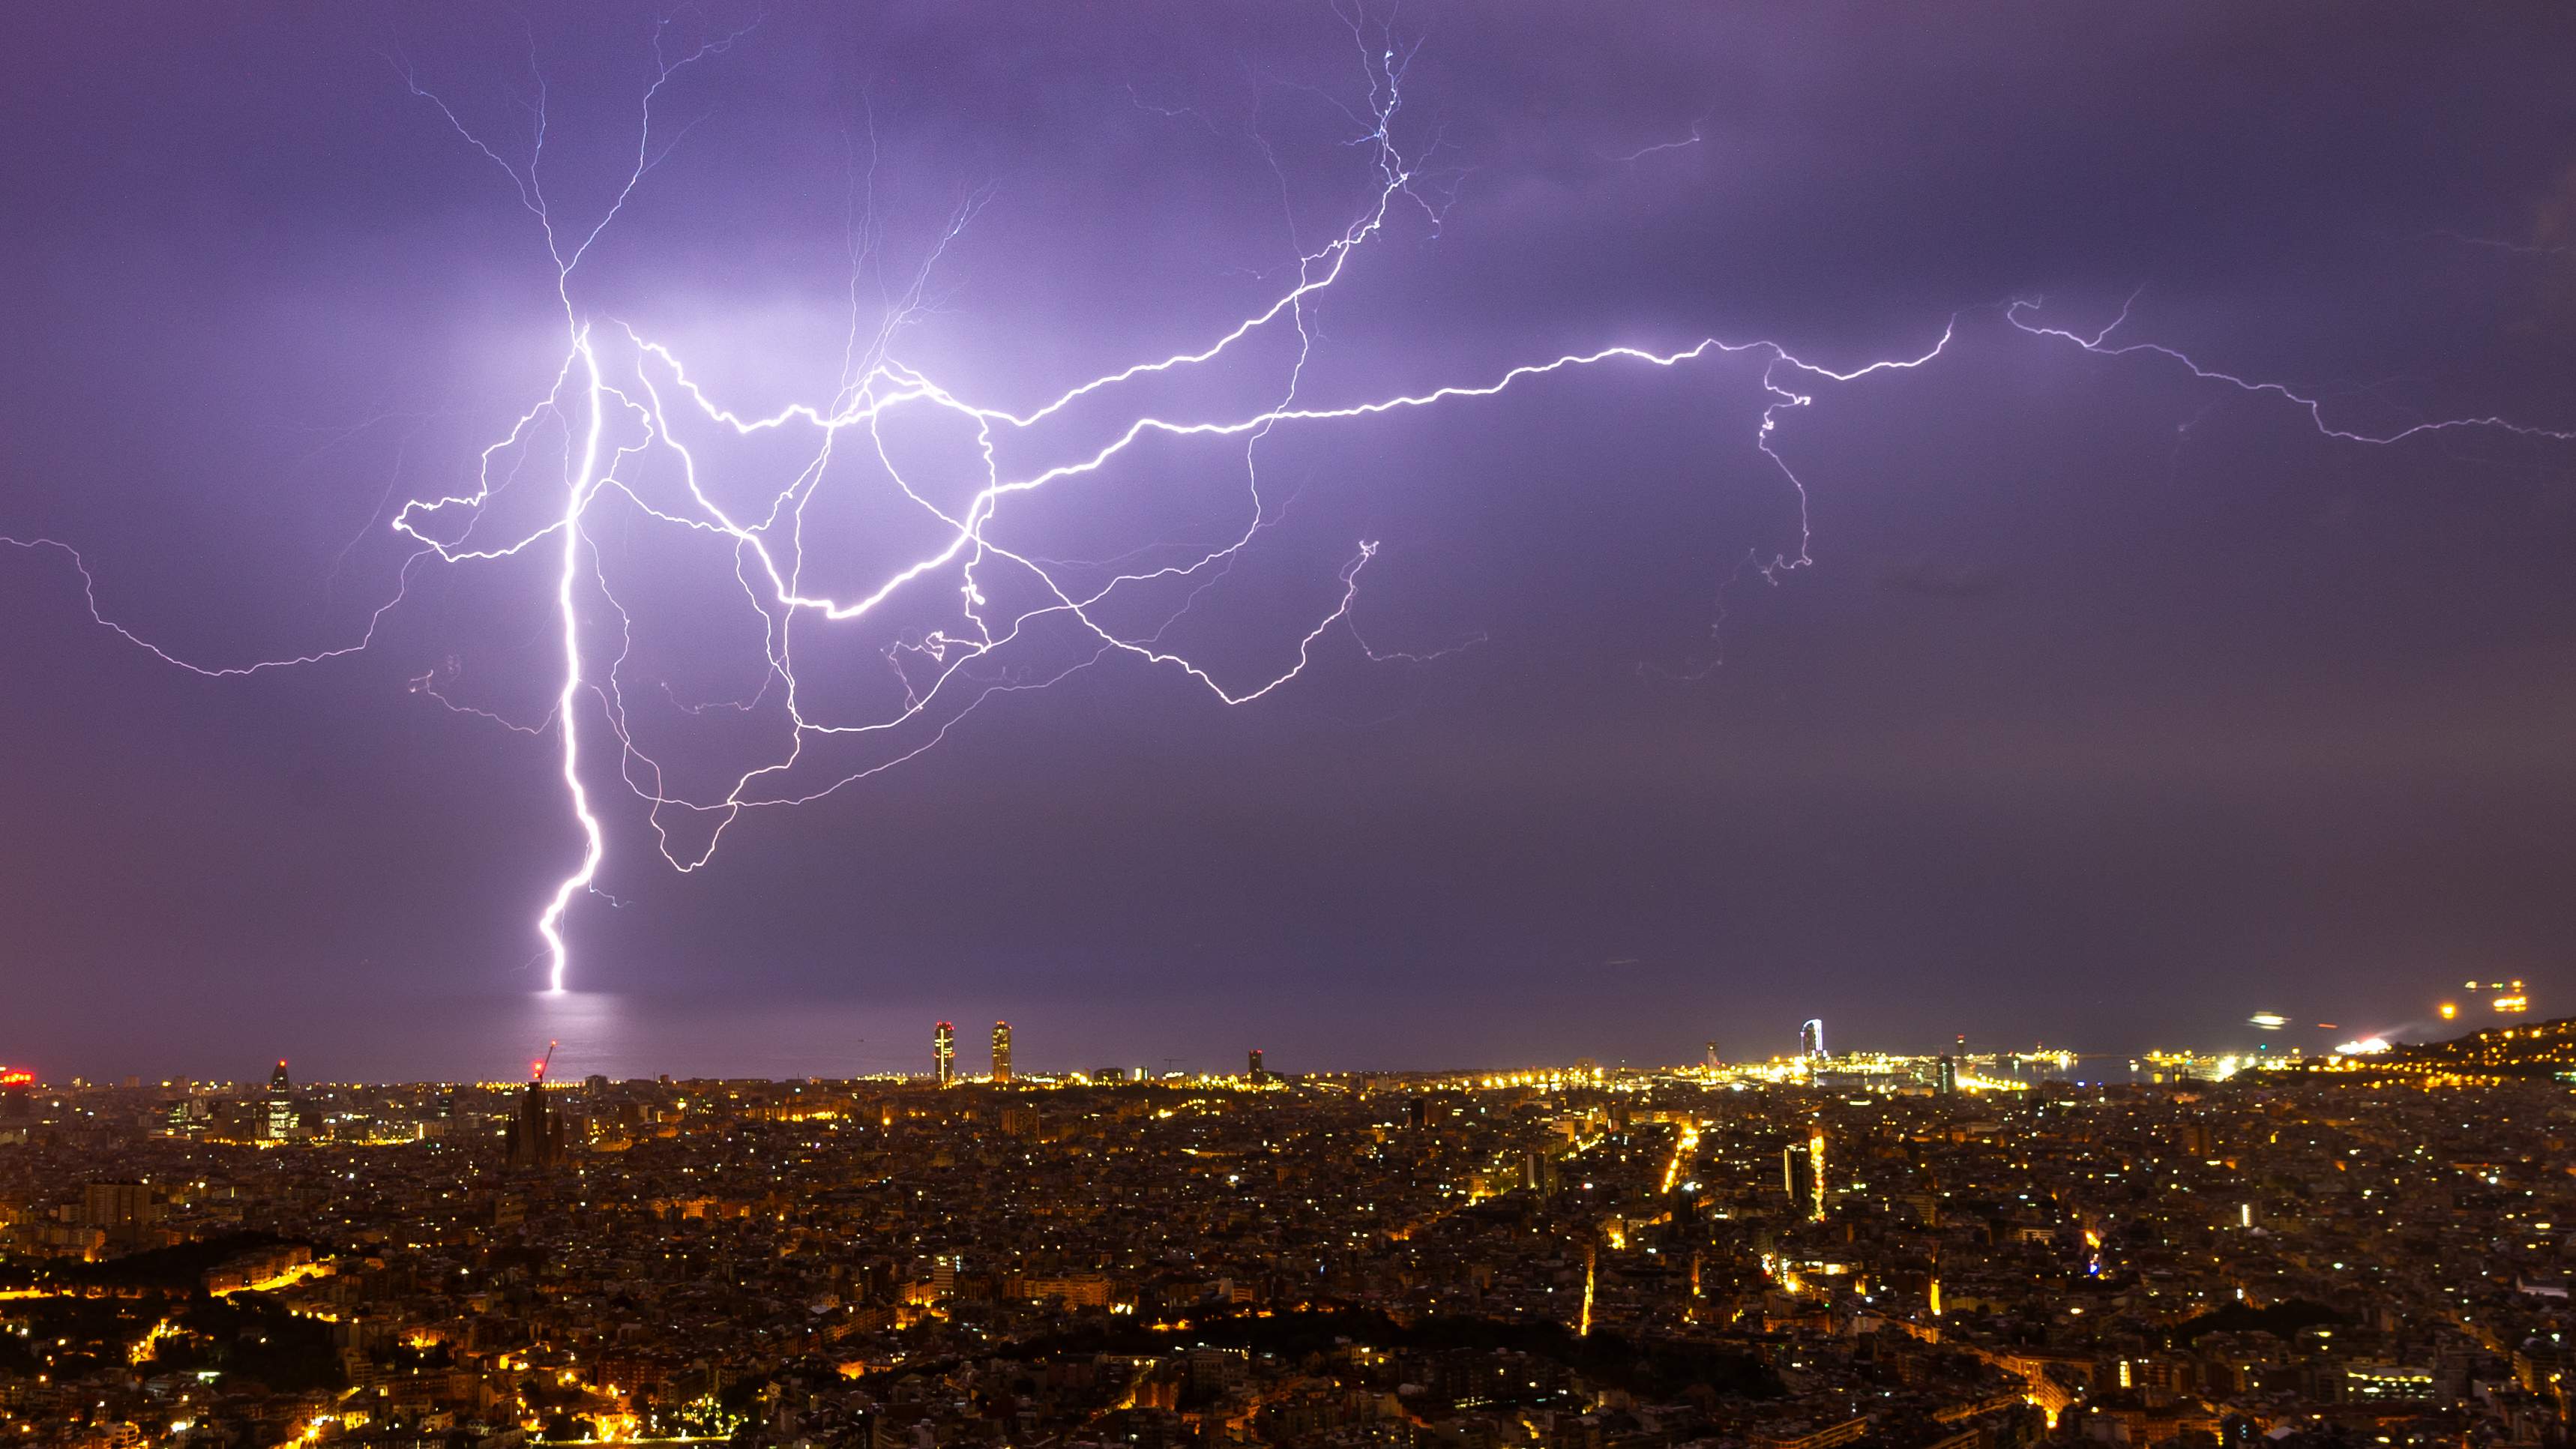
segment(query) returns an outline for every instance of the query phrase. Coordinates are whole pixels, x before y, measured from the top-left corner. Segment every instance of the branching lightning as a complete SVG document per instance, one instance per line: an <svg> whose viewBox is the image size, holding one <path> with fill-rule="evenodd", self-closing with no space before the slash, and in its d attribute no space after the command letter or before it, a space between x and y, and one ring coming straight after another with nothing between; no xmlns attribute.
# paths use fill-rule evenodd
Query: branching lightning
<svg viewBox="0 0 2576 1449"><path fill-rule="evenodd" d="M2110 336L2127 323L2139 295L2133 292L2116 317L2099 331L2089 335L2063 328L2042 325L2030 320L2042 304L2027 300L2008 303L2004 314L2014 327L2031 335L2065 341L2096 355L2115 358L2147 354L2180 364L2200 380L2224 384L2245 393L2278 397L2305 412L2321 436L2348 442L2388 445L2426 434L2459 431L2489 431L2548 441L2576 441L2576 430L2525 425L2494 415L2423 421L2383 433L2369 433L2341 426L2327 420L2325 401L2276 382L2257 380L2202 365L2180 350L2151 342L2113 343Z"/></svg>
<svg viewBox="0 0 2576 1449"><path fill-rule="evenodd" d="M1266 303L1198 345L1082 380L1023 412L992 405L901 360L895 338L921 308L938 246L871 336L852 314L843 375L833 398L752 417L721 404L668 344L582 307L576 280L585 260L678 138L657 132L655 102L678 77L740 44L740 31L673 53L656 32L657 74L642 96L632 161L605 211L586 227L565 221L545 192L545 84L540 71L525 160L513 160L398 64L407 91L505 176L542 237L562 311L564 349L549 389L480 453L470 488L401 504L390 526L414 547L354 640L304 654L235 665L199 664L167 652L111 616L81 553L49 537L0 540L69 557L94 621L170 665L216 679L336 659L368 648L423 566L550 559L552 638L560 653L550 713L528 723L449 699L455 663L415 678L413 691L524 733L554 735L566 802L583 841L578 860L545 897L535 920L550 988L566 985L571 908L596 889L609 837L593 792L608 770L642 802L662 859L683 874L701 868L745 811L809 803L933 749L987 698L1043 688L1121 654L1189 679L1227 706L1259 700L1301 676L1330 638L1345 637L1368 659L1426 660L1450 651L1378 651L1360 639L1353 616L1378 540L1356 540L1324 608L1270 671L1228 679L1165 637L1280 516L1261 469L1263 443L1278 433L1494 396L1549 375L1616 364L1668 369L1739 355L1761 361L1752 445L1776 467L1799 504L1797 545L1752 562L1768 578L1811 563L1806 484L1779 449L1781 414L1813 403L1815 389L1928 366L1952 345L1959 316L1910 353L1841 367L1806 359L1778 341L1707 338L1673 351L1610 344L1413 392L1327 406L1305 398L1315 346L1311 311L1404 206L1437 221L1444 207L1397 136L1409 52L1353 25L1369 84L1352 142L1373 172L1373 198L1338 235L1302 255ZM786 724L780 749L715 791L682 789L634 725L625 670L635 646L634 621L590 525L607 508L723 548L762 638L758 685L743 699L669 702L686 712L777 710ZM1237 445L1245 512L1221 543L1157 565L1153 545L1113 560L1064 561L1007 526L1017 499L1084 486L1153 438L1215 440ZM937 545L858 588L808 583L807 510L850 473L881 482L936 529ZM895 637L880 650L902 697L883 713L846 717L811 706L796 656L805 630L869 619L940 588L955 591L952 623ZM1126 385L1205 366L1261 334L1295 339L1267 406L1210 415L1138 412L1077 443L1077 405L1112 402ZM2111 341L2130 311L2091 335L2040 323L2036 301L2001 309L2020 332L2112 358L2152 355L2210 381L2299 406L2326 438L2385 445L2437 430L2482 429L2566 442L2576 433L2482 417L2423 422L2380 436L2336 426L2313 396L2213 369L2158 343ZM701 431L711 438L805 437L802 465L749 504L703 477ZM974 487L960 503L898 461L887 426L906 417L947 418L972 433ZM545 429L565 434L559 501L537 524L509 534L491 504L517 481ZM808 765L809 744L874 740L879 752L856 764ZM595 600L615 622L613 649L586 634L583 609ZM940 246L970 225L980 195L959 207ZM1686 138L1646 147L1618 161L1700 143L1698 122ZM1074 639L1069 653L1021 647L1043 634ZM676 490L649 482L648 464L676 473ZM1160 616L1146 628L1119 619L1138 609ZM1005 466L1026 450L1052 461Z"/></svg>

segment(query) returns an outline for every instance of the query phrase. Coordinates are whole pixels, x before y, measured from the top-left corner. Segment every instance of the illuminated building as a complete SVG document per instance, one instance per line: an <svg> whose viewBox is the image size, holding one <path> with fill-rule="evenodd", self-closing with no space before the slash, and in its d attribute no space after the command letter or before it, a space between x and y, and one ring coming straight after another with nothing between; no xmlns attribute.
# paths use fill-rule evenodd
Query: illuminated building
<svg viewBox="0 0 2576 1449"><path fill-rule="evenodd" d="M564 1123L552 1112L540 1073L526 1084L506 1132L507 1163L514 1168L543 1168L562 1163L565 1154Z"/></svg>
<svg viewBox="0 0 2576 1449"><path fill-rule="evenodd" d="M297 1122L287 1061L280 1059L274 1068L270 1082L265 1114L260 1131L262 1140L283 1141L292 1135Z"/></svg>
<svg viewBox="0 0 2576 1449"><path fill-rule="evenodd" d="M953 1024L946 1021L936 1023L934 1038L934 1069L937 1085L945 1088L955 1082L955 1049Z"/></svg>
<svg viewBox="0 0 2576 1449"><path fill-rule="evenodd" d="M962 1258L953 1254L939 1254L930 1258L928 1280L935 1299L953 1299L956 1295L958 1274L963 1265Z"/></svg>
<svg viewBox="0 0 2576 1449"><path fill-rule="evenodd" d="M1249 1052L1247 1073L1249 1080L1257 1084L1267 1081L1267 1076L1263 1062L1263 1052L1259 1049L1253 1049Z"/></svg>
<svg viewBox="0 0 2576 1449"><path fill-rule="evenodd" d="M1806 1143L1789 1145L1784 1151L1784 1185L1793 1217L1809 1220L1821 1220L1824 1215L1823 1198L1823 1138L1820 1130Z"/></svg>
<svg viewBox="0 0 2576 1449"><path fill-rule="evenodd" d="M1814 1198L1813 1217L1820 1222L1826 1214L1827 1171L1826 1137L1822 1125L1812 1128L1808 1145L1809 1161L1812 1169Z"/></svg>
<svg viewBox="0 0 2576 1449"><path fill-rule="evenodd" d="M30 1089L33 1084L33 1073L25 1070L0 1068L0 1120L24 1120L31 1115Z"/></svg>
<svg viewBox="0 0 2576 1449"><path fill-rule="evenodd" d="M2519 1015L2529 1010L2529 1001L2523 980L2491 982L2482 984L2473 980L2466 983L2469 990L2495 993L2491 1000L2491 1008L2498 1015Z"/></svg>
<svg viewBox="0 0 2576 1449"><path fill-rule="evenodd" d="M2387 1400L2405 1402L2426 1402L2436 1398L2436 1375L2430 1367L2371 1361L2358 1361L2346 1365L2343 1371L2343 1391L2347 1402L2365 1402Z"/></svg>
<svg viewBox="0 0 2576 1449"><path fill-rule="evenodd" d="M1800 1056L1810 1060L1820 1060L1826 1055L1823 1040L1823 1030L1821 1018L1814 1018L1803 1023L1800 1030Z"/></svg>
<svg viewBox="0 0 2576 1449"><path fill-rule="evenodd" d="M1958 1061L1953 1055L1945 1054L1938 1058L1935 1087L1937 1094L1944 1096L1956 1095L1958 1088Z"/></svg>
<svg viewBox="0 0 2576 1449"><path fill-rule="evenodd" d="M1008 1084L1012 1079L1011 1050L1011 1029L1006 1021L996 1021L991 1037L992 1057L991 1080L997 1084Z"/></svg>

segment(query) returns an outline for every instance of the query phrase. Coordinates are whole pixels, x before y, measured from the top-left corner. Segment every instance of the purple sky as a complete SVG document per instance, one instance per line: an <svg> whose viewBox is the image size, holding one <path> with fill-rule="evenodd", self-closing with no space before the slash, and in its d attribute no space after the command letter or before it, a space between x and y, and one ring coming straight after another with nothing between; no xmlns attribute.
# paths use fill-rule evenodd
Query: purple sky
<svg viewBox="0 0 2576 1449"><path fill-rule="evenodd" d="M1427 663L1374 662L1337 626L1291 684L1232 709L1177 671L1122 658L977 707L931 753L808 805L746 815L703 870L674 873L610 764L594 770L608 857L570 917L578 1002L541 1003L535 912L580 855L553 734L517 734L415 691L534 723L559 684L552 546L503 563L424 568L363 655L222 681L175 670L93 624L64 554L0 548L0 733L14 771L0 858L0 1059L47 1073L245 1075L282 1053L316 1077L503 1072L561 1034L574 1070L805 1073L921 1065L930 1020L1013 1020L1026 1066L1226 1065L1257 1044L1283 1069L1767 1055L1821 1013L1836 1045L2237 1043L2257 1009L2293 1016L2292 1044L2411 1025L2467 977L2524 976L2547 1014L2569 1010L2576 788L2576 446L2469 429L2380 448L2323 438L2299 407L2013 330L1997 304L2044 295L2047 320L2090 331L2139 294L2124 336L2322 397L2332 424L2373 433L2464 414L2576 427L2576 19L2557 6L1880 7L1404 8L1391 34L1411 54L1394 134L1433 210L1400 205L1311 312L1300 400L1339 406L1605 346L1770 338L1836 369L1953 342L1931 366L1808 391L1773 436L1810 490L1814 564L1769 581L1740 564L1798 548L1797 497L1757 447L1761 360L1601 365L1399 417L1284 427L1257 446L1273 523L1164 634L1231 688L1286 670L1363 538L1379 542L1348 621L1381 653L1482 643ZM145 5L37 14L0 65L0 533L82 549L105 613L182 658L229 665L345 644L397 583L400 503L457 492L564 363L564 317L537 218L404 74L515 163L531 144L531 42L546 83L546 196L559 226L587 232L630 168L658 10L554 6L532 36L510 9ZM750 413L832 399L858 274L862 331L926 276L891 354L979 404L1025 410L1096 374L1213 341L1373 204L1369 54L1329 6L867 7L782 3L656 97L658 164L574 275L575 314L666 342L715 395ZM726 554L606 501L584 523L640 638L624 680L631 728L695 791L775 755L783 715L676 708L758 689L761 639ZM1009 546L1056 559L1184 560L1221 543L1247 507L1240 443L1147 443L1096 478L1013 505ZM953 571L861 622L799 625L800 690L820 713L884 711L889 641L956 619ZM1093 445L1138 414L1232 417L1276 402L1297 337L1273 327L1210 367L1114 392L1066 424ZM855 593L940 537L862 468L808 516L809 583ZM972 434L926 418L888 442L959 501ZM720 467L746 497L784 485L792 449L733 447ZM539 521L561 482L541 454L490 526ZM1083 657L1052 634L994 666L1033 679ZM1149 634L1187 592L1140 592L1112 626ZM679 48L747 19L711 7L666 33Z"/></svg>

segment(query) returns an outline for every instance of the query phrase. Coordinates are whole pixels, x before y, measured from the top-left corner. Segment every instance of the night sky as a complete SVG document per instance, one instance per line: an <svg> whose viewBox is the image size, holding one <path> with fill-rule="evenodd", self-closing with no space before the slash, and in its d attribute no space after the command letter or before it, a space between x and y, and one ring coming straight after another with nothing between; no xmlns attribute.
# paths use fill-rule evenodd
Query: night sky
<svg viewBox="0 0 2576 1449"><path fill-rule="evenodd" d="M1926 367L1798 388L1772 439L1809 490L1812 567L1751 567L1799 548L1798 496L1758 446L1763 358L1599 364L1393 417L1282 426L1255 446L1271 525L1200 595L1146 592L1114 625L1183 649L1231 689L1283 672L1370 539L1349 626L1316 643L1297 679L1233 708L1179 671L1121 656L975 707L928 753L804 806L746 813L702 870L674 872L608 750L586 771L607 835L598 894L575 900L570 995L547 998L535 913L581 854L552 730L521 734L448 704L535 726L560 683L553 544L500 563L422 564L364 653L238 679L180 671L94 624L66 553L0 548L0 728L10 780L0 851L0 1059L46 1074L364 1077L499 1074L563 1037L563 1070L780 1075L926 1067L930 1022L1013 1020L1023 1067L1232 1066L1254 1045L1284 1070L1768 1056L1821 1014L1831 1047L2250 1045L2256 1010L2293 1017L2281 1046L2412 1031L2468 977L2526 977L2545 1016L2576 1012L2576 444L2463 428L2382 447L2327 438L2299 405L2013 329L2000 304L2045 297L2036 321L2148 343L2322 399L2328 425L2375 434L2466 415L2576 428L2576 14L2559 5L2233 4L1519 7L1411 4L1353 28L1327 4L763 6L751 30L659 91L650 171L569 284L581 320L665 342L709 393L750 414L834 398L853 310L896 360L985 405L1024 411L1095 375L1207 344L1278 296L1376 197L1370 85L1393 45L1416 185L1310 309L1300 401L1340 406L1597 348L1768 339L1837 370L1951 344ZM398 583L401 503L458 492L565 363L566 325L539 219L406 77L520 165L545 80L544 194L559 229L587 232L632 168L658 9L417 7L137 5L30 10L0 68L0 534L80 548L104 614L190 662L230 666L349 644ZM761 698L761 629L726 554L604 498L583 525L636 627L624 703L681 788L712 791L783 748L776 693ZM1004 515L1014 549L1150 567L1221 545L1249 508L1242 441L1159 441ZM855 716L901 698L882 650L958 615L953 569L864 620L796 625L805 708ZM808 584L853 594L940 542L854 441L840 490L807 517ZM1298 339L1275 324L1211 366L1088 401L1050 460L1098 446L1135 415L1233 417L1277 403ZM972 436L948 422L889 439L955 500ZM561 498L560 431L490 523L515 529ZM795 448L709 448L744 497L786 486ZM1091 652L1049 633L993 677L1032 683ZM670 54L754 20L713 6L662 32ZM584 584L594 661L615 655L614 620Z"/></svg>

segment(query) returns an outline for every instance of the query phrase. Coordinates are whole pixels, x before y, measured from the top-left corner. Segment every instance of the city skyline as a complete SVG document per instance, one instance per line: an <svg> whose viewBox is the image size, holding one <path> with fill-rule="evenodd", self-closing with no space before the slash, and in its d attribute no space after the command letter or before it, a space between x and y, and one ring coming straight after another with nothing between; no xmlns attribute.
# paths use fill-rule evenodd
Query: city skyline
<svg viewBox="0 0 2576 1449"><path fill-rule="evenodd" d="M644 997L576 992L558 998L429 994L368 999L211 1000L166 1032L121 1019L47 1034L0 1028L0 1060L60 1065L56 1078L184 1075L218 1079L248 1051L330 1063L346 1080L379 1079L388 1060L415 1079L506 1077L554 1040L577 1076L605 1067L620 1075L833 1076L907 1070L926 1056L927 1020L974 1020L973 1013L855 1000L769 1003L722 997ZM1659 1066L1701 1060L1712 1046L1760 1057L1801 1054L1802 1018L1723 1016L1697 1022L1633 1016L1622 998L1531 1005L1461 1046L1436 1012L1375 1014L1322 1031L1294 1030L1248 990L1207 1013L1175 1013L1162 1001L1008 1001L1006 1017L1041 1033L1013 1038L1021 1070L1077 1070L1104 1060L1157 1066L1174 1057L1196 1070L1221 1070L1253 1040L1286 1044L1280 1055L1320 1071L1454 1070L1592 1059ZM1826 1014L1830 1048L1934 1056L1964 1036L1978 1049L2069 1050L2108 1057L2183 1049L2325 1053L2356 1039L2444 1040L2491 1022L2548 1018L2561 1003L2553 991L2497 999L2479 983L2428 983L2373 1010L2276 1011L2278 997L2243 996L2145 1020L2121 1014L2069 1029L2055 1010L2036 1020L1966 1013L1937 1022L1859 1001ZM368 1025L398 1011L406 1030L391 1042ZM960 1072L975 1068L976 1055L960 1048Z"/></svg>
<svg viewBox="0 0 2576 1449"><path fill-rule="evenodd" d="M1269 1077L1257 1052L1231 1080L1022 1086L893 1082L550 1081L545 1058L520 1082L353 1087L294 1080L283 1065L247 1092L0 1092L0 1428L32 1443L381 1444L696 1442L1163 1444L1175 1449L1417 1449L1428 1439L1681 1449L1721 1436L1764 1449L2075 1449L2108 1441L2178 1448L2552 1442L2576 1414L2564 1382L2566 1174L2557 1170L2575 1020L2493 1029L2454 1049L2328 1070L2259 1070L2121 1084L1856 1081L1792 1057L1775 1076L1584 1071L1475 1079Z"/></svg>
<svg viewBox="0 0 2576 1449"><path fill-rule="evenodd" d="M2337 1023L2313 1023L2311 1031L2339 1039L2328 1045L2312 1034L2282 1035L2289 1023L2272 1013L2257 1014L2240 1044L2215 1046L2172 1041L2161 1046L2118 1052L2069 1043L2001 1042L1963 1032L1918 1048L1871 1043L1834 1052L1823 1049L1823 1018L1800 1021L1794 1040L1769 1043L1748 1034L1744 1050L1730 1054L1717 1039L1704 1041L1696 1055L1662 1060L1611 1055L1606 1065L1612 1071L1651 1074L1689 1067L1839 1070L1838 1063L1899 1062L1935 1091L1953 1091L1970 1063L2047 1065L2046 1080L2159 1081L2181 1070L2213 1074L2209 1063L2225 1061L2224 1071L2310 1061L2365 1063L2394 1048L2467 1040L2515 1025L2557 1025L2536 1015L2519 981L2513 991L2461 1016L2457 1002L2444 1002L2420 1031L2392 1033L2356 1032ZM1154 1080L1207 1081L1237 1078L1257 1084L1278 1073L1333 1078L1397 1075L1430 1077L1590 1069L1606 1064L1590 1056L1468 1063L1332 1062L1283 1069L1268 1065L1265 1050L1251 1047L1237 1072L1206 1066L1224 1053L1196 1043L1188 1053L1115 1060L1097 1051L1085 1056L1079 1043L1059 1043L1057 1057L1035 1065L1016 1055L1015 1034L1007 1021L994 1022L984 1071L958 1059L954 1023L942 1018L924 1034L924 1058L909 1069L885 1052L862 1068L855 1053L837 1069L787 1073L687 1069L686 1064L646 1063L578 1044L563 1060L567 1075L632 1080L926 1080L935 1086ZM41 1074L31 1067L0 1064L0 1086L124 1085L227 1085L230 1078L133 1072L95 1076ZM403 1076L344 1076L333 1079L347 1084L499 1080L470 1072ZM550 1039L528 1080L542 1084L565 1044ZM279 1058L273 1067L272 1087L285 1084L291 1059ZM2189 1069L2171 1065L2184 1059L2202 1064Z"/></svg>

